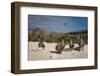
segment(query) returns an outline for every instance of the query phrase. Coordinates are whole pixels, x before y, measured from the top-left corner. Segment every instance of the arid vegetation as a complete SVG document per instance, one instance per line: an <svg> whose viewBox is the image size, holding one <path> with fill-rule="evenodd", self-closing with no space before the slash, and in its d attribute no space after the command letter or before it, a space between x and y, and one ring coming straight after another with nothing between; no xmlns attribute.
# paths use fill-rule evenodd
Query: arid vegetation
<svg viewBox="0 0 100 76"><path fill-rule="evenodd" d="M87 35L88 37L87 32L86 30L75 32L63 33L53 32L49 32L42 30L44 29L37 28L36 29L32 29L32 30L29 29L28 37L28 41L35 41L35 42L40 40L38 39L42 39L44 42L51 43L53 42L56 43L60 42L61 40L65 40L64 41L66 44L71 42L69 41L72 40L73 42L74 43L79 43L81 38L82 38L85 44L87 44Z"/></svg>

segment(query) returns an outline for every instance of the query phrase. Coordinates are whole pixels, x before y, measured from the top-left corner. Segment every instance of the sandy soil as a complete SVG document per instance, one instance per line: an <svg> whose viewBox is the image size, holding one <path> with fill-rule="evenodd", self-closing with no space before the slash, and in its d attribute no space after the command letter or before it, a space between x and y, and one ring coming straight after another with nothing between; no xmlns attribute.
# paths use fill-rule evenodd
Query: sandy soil
<svg viewBox="0 0 100 76"><path fill-rule="evenodd" d="M31 60L48 60L52 59L50 60L55 59L70 59L83 58L87 58L88 56L88 48L86 44L83 48L85 49L80 51L80 52L76 50L68 51L63 51L62 54L57 54L49 52L52 51L56 51L55 48L55 46L58 44L54 43L44 43L45 45L44 51L43 49L38 47L38 42L29 42L28 45L28 59ZM66 44L65 49L70 47L67 45ZM75 48L76 47L79 45L75 44Z"/></svg>

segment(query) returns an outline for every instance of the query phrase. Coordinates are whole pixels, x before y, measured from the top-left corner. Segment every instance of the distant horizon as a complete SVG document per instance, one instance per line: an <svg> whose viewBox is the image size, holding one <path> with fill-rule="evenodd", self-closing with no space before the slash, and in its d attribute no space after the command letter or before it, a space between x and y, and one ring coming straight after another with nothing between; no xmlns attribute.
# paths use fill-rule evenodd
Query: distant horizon
<svg viewBox="0 0 100 76"><path fill-rule="evenodd" d="M78 30L80 31L76 31L66 32L52 32L54 31L48 33L67 33L78 32L87 32L89 30ZM49 32L40 28L35 28L33 29L27 29L31 31L33 30L40 29L44 31L45 32Z"/></svg>
<svg viewBox="0 0 100 76"><path fill-rule="evenodd" d="M52 16L38 15L28 15L28 28L30 29L34 29L39 28L45 30L43 31L52 32L56 32L65 33L74 32L83 31L87 31L88 29L88 18L86 17L79 17L65 16Z"/></svg>

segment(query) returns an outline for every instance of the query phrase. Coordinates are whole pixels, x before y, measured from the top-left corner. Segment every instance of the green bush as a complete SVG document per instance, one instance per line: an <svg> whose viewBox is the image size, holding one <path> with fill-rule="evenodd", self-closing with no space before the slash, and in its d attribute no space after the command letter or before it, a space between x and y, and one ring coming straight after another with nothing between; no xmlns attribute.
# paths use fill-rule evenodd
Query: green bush
<svg viewBox="0 0 100 76"><path fill-rule="evenodd" d="M73 42L73 43L77 43L80 42L80 38L82 38L85 44L86 43L87 45L88 41L87 35L88 37L87 33L83 34L79 35L81 34L72 35L64 33L58 33L54 32L50 33L49 31L49 33L42 30L42 29L39 28L28 32L28 41L39 41L39 39L41 39L46 42L51 43L53 42L57 43L62 41L63 39L67 45L68 42L69 44L71 39Z"/></svg>

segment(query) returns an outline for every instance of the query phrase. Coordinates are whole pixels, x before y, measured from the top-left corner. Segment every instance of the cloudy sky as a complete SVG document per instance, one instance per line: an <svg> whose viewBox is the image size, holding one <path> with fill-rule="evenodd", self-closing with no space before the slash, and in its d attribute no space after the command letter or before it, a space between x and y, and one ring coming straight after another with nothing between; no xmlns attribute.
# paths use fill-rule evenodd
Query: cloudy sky
<svg viewBox="0 0 100 76"><path fill-rule="evenodd" d="M64 32L62 33L72 32L84 30L87 30L88 28L88 18L86 17L78 17L64 16L50 16L36 15L28 15L28 27L32 29L39 28L46 30L44 31L53 32Z"/></svg>

